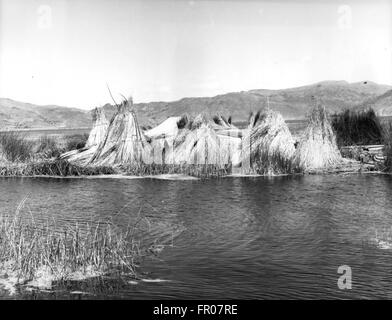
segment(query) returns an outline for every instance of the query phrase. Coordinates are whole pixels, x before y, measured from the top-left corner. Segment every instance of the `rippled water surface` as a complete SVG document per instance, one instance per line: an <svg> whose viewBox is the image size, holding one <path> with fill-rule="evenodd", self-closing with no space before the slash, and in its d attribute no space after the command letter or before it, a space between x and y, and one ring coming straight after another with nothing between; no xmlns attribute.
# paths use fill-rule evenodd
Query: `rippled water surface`
<svg viewBox="0 0 392 320"><path fill-rule="evenodd" d="M389 247L388 237L392 238L392 179L389 175L344 175L255 178L225 178L221 179L176 181L153 179L78 179L16 178L0 179L0 214L13 214L22 199L28 195L24 211L43 221L49 217L60 225L68 223L94 221L112 216L114 223L120 226L141 213L155 221L148 236L168 244L158 256L144 261L141 268L152 279L169 280L161 282L114 283L104 292L92 292L90 297L127 298L238 298L243 299L282 298L392 298L392 240ZM340 291L337 286L338 275L337 270L340 265L349 265L352 269L352 290ZM63 291L59 296L66 297L68 293Z"/></svg>

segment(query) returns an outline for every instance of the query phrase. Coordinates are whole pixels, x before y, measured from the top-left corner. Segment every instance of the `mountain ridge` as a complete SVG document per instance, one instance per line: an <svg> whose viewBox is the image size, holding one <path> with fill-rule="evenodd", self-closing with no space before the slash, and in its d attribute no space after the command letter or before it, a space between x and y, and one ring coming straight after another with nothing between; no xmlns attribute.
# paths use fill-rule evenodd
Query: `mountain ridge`
<svg viewBox="0 0 392 320"><path fill-rule="evenodd" d="M304 120L315 98L325 105L328 111L332 113L348 108L355 109L371 106L381 116L392 116L392 86L380 84L369 81L350 83L346 81L322 81L313 84L284 89L256 89L245 91L231 92L210 97L187 97L174 101L167 102L161 101L134 104L141 125L154 126L171 116L186 114L193 116L203 111L211 116L219 113L227 117L231 115L235 122L246 121L250 112L268 107L281 113L286 120ZM40 106L29 103L16 101L6 98L0 98L0 130L16 128L32 129L43 128L87 128L92 126L91 110L85 110L53 105ZM109 120L117 108L108 103L103 106Z"/></svg>

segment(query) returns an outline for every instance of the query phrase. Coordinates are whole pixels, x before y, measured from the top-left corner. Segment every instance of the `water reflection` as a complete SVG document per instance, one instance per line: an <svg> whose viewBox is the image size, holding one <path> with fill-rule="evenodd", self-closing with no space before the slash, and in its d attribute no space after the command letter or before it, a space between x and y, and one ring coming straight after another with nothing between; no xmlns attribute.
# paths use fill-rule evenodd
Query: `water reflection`
<svg viewBox="0 0 392 320"><path fill-rule="evenodd" d="M109 218L120 227L142 214L153 222L146 230L148 239L157 239L166 246L160 255L144 261L142 268L150 277L171 280L163 283L116 284L117 291L110 293L109 297L146 298L355 298L391 297L390 266L392 262L392 250L381 249L372 239L377 235L390 233L392 240L392 179L385 175L330 175L262 178L229 178L206 180L175 181L151 179L122 180L118 179L1 179L0 184L0 214L12 214L25 195L30 194L23 212L43 221L49 217L57 219L59 226L69 223L102 220ZM351 265L353 272L353 290L344 292L337 289L337 267L344 264ZM70 289L64 289L57 294L69 297ZM97 298L106 296L104 292L94 292ZM73 283L72 290L78 292L78 284Z"/></svg>

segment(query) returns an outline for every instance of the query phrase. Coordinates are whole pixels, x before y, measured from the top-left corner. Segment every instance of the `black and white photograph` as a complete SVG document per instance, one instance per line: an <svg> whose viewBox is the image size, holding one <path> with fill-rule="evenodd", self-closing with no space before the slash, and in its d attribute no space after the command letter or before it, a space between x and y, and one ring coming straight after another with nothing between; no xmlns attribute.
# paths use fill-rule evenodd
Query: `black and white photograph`
<svg viewBox="0 0 392 320"><path fill-rule="evenodd" d="M244 309L236 300L369 300L392 299L392 2L387 0L274 1L259 0L0 0L0 300L156 300L145 313L153 317L225 316L234 320ZM200 302L176 307L172 303L181 300ZM212 299L226 302L212 305Z"/></svg>

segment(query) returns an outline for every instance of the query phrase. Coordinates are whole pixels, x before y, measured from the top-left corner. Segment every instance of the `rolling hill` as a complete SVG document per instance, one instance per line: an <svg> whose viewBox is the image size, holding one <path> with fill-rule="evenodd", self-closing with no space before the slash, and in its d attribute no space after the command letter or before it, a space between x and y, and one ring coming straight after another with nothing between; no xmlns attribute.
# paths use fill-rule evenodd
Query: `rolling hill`
<svg viewBox="0 0 392 320"><path fill-rule="evenodd" d="M52 105L40 106L28 103L20 102L4 98L0 98L0 130L17 128L26 129L54 129L91 127L91 119L90 112L74 108L63 107Z"/></svg>
<svg viewBox="0 0 392 320"><path fill-rule="evenodd" d="M353 83L349 83L345 81L326 81L315 84L294 88L275 90L260 89L223 94L212 97L200 97L184 98L178 101L141 103L134 104L141 124L153 126L161 122L170 116L176 116L184 114L195 115L202 112L212 115L219 113L225 116L231 115L235 122L242 122L247 120L250 112L267 106L281 113L286 120L303 119L311 106L313 97L321 101L330 112L338 112L346 108L357 108L367 106L373 106L380 115L392 115L392 86L378 84L368 81ZM91 112L78 109L55 106L37 106L32 104L19 102L2 98L0 102L0 129L17 127L28 128L78 128L91 126ZM103 107L109 119L115 111L115 107L109 103Z"/></svg>
<svg viewBox="0 0 392 320"><path fill-rule="evenodd" d="M229 93L212 97L206 97L184 98L180 100L171 102L161 102L141 103L136 105L136 107L141 123L145 124L154 125L161 122L170 116L176 116L186 113L190 115L195 115L202 112L212 115L219 113L225 116L231 115L234 121L239 122L247 121L250 112L267 106L281 113L286 120L295 120L304 119L308 111L312 105L312 96L320 100L332 114L347 108L356 108L365 104L365 102L372 102L386 94L392 90L392 86L384 85L380 85L369 81L354 83L349 83L345 81L325 81L316 84L294 88L277 90L269 90L263 89ZM385 103L383 114L392 113L392 104ZM111 105L106 105L105 110L110 115L114 110Z"/></svg>
<svg viewBox="0 0 392 320"><path fill-rule="evenodd" d="M362 104L358 106L358 108L365 107L372 107L376 112L379 116L392 116L392 90L388 90L388 91L379 96L370 99L366 101Z"/></svg>

